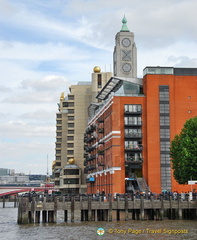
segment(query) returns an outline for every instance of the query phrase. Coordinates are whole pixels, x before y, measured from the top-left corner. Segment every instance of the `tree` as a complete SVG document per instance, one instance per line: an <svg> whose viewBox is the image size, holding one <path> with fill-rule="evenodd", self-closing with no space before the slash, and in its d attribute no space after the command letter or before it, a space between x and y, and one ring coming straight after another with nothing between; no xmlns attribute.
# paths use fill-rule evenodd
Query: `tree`
<svg viewBox="0 0 197 240"><path fill-rule="evenodd" d="M174 171L174 177L179 184L184 184L188 182L190 179L197 180L197 116L195 117L190 119L186 121L186 122L180 133L180 134L175 135L175 138L171 141L170 154L172 164L172 168Z"/></svg>

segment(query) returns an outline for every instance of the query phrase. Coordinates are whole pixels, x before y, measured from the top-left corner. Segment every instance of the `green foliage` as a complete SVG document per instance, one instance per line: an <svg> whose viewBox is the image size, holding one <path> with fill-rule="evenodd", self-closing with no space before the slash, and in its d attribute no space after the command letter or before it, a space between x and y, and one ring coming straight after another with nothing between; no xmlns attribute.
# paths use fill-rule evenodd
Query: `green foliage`
<svg viewBox="0 0 197 240"><path fill-rule="evenodd" d="M174 177L179 184L184 184L188 182L190 179L197 180L197 116L188 120L187 120L184 126L179 135L176 135L174 139L171 142L170 153L172 165L172 169L174 170Z"/></svg>

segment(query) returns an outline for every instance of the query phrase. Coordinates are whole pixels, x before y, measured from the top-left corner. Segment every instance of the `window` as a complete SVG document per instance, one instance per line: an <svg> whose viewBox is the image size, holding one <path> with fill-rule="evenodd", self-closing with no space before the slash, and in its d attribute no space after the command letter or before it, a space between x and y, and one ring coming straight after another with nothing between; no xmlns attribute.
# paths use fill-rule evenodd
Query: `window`
<svg viewBox="0 0 197 240"><path fill-rule="evenodd" d="M125 117L124 119L125 121L125 125L141 125L142 123L141 121L141 117Z"/></svg>
<svg viewBox="0 0 197 240"><path fill-rule="evenodd" d="M73 141L74 140L74 136L67 136L67 141Z"/></svg>
<svg viewBox="0 0 197 240"><path fill-rule="evenodd" d="M77 178L66 178L68 179L64 179L64 184L79 184L79 179Z"/></svg>
<svg viewBox="0 0 197 240"><path fill-rule="evenodd" d="M62 136L62 132L57 132L57 136Z"/></svg>
<svg viewBox="0 0 197 240"><path fill-rule="evenodd" d="M68 130L68 134L74 134L74 130Z"/></svg>
<svg viewBox="0 0 197 240"><path fill-rule="evenodd" d="M67 155L73 155L74 153L74 151L72 150L68 150L67 153Z"/></svg>
<svg viewBox="0 0 197 240"><path fill-rule="evenodd" d="M74 109L68 109L68 114L74 114Z"/></svg>
<svg viewBox="0 0 197 240"><path fill-rule="evenodd" d="M57 118L62 118L62 114L57 114Z"/></svg>
<svg viewBox="0 0 197 240"><path fill-rule="evenodd" d="M100 74L96 75L98 76L98 80L97 78L98 82L97 80L98 85L97 86L98 88L102 88L102 75Z"/></svg>
<svg viewBox="0 0 197 240"><path fill-rule="evenodd" d="M68 107L68 102L63 102L63 107Z"/></svg>
<svg viewBox="0 0 197 240"><path fill-rule="evenodd" d="M61 150L56 150L56 154L61 154Z"/></svg>
<svg viewBox="0 0 197 240"><path fill-rule="evenodd" d="M62 130L62 126L58 126L55 128L59 131Z"/></svg>
<svg viewBox="0 0 197 240"><path fill-rule="evenodd" d="M72 143L67 143L67 147L69 148L73 148L74 146L74 144Z"/></svg>
<svg viewBox="0 0 197 240"><path fill-rule="evenodd" d="M69 102L68 105L68 107L74 107L74 102Z"/></svg>
<svg viewBox="0 0 197 240"><path fill-rule="evenodd" d="M162 142L161 141L160 146L161 151L170 151L170 142Z"/></svg>
<svg viewBox="0 0 197 240"><path fill-rule="evenodd" d="M142 137L142 130L140 129L125 129L125 137Z"/></svg>
<svg viewBox="0 0 197 240"><path fill-rule="evenodd" d="M160 116L160 126L166 126L170 125L170 121L169 116Z"/></svg>
<svg viewBox="0 0 197 240"><path fill-rule="evenodd" d="M137 150L138 149L142 149L142 145L138 143L140 142L136 141L125 141L125 149L133 149L131 150L136 149Z"/></svg>
<svg viewBox="0 0 197 240"><path fill-rule="evenodd" d="M57 124L62 124L62 120L57 120L57 122L56 120Z"/></svg>
<svg viewBox="0 0 197 240"><path fill-rule="evenodd" d="M61 144L56 144L56 148L61 148Z"/></svg>
<svg viewBox="0 0 197 240"><path fill-rule="evenodd" d="M169 104L167 103L164 103L160 104L160 113L169 113Z"/></svg>
<svg viewBox="0 0 197 240"><path fill-rule="evenodd" d="M74 128L74 123L68 123L68 128Z"/></svg>
<svg viewBox="0 0 197 240"><path fill-rule="evenodd" d="M160 138L170 138L170 129L160 129Z"/></svg>
<svg viewBox="0 0 197 240"><path fill-rule="evenodd" d="M141 105L137 104L138 105L135 104L131 104L133 105L124 105L125 111L126 112L135 112L133 113L137 112L141 112L142 108L141 109Z"/></svg>
<svg viewBox="0 0 197 240"><path fill-rule="evenodd" d="M68 95L68 100L74 100L74 95Z"/></svg>
<svg viewBox="0 0 197 240"><path fill-rule="evenodd" d="M74 116L68 116L68 121L74 121Z"/></svg>
<svg viewBox="0 0 197 240"><path fill-rule="evenodd" d="M64 171L64 175L79 175L79 169L65 169Z"/></svg>

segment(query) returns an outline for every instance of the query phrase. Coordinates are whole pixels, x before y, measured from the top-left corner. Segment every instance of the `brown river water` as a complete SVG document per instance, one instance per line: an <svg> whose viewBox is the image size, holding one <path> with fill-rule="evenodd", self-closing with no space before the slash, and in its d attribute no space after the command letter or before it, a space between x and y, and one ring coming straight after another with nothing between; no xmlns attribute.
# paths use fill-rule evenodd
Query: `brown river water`
<svg viewBox="0 0 197 240"><path fill-rule="evenodd" d="M92 222L79 222L80 214L75 215L76 222L72 223L70 222L64 223L62 212L58 212L58 222L54 224L43 223L37 224L17 225L17 208L13 208L13 203L6 203L6 208L2 208L2 203L0 203L0 239L3 240L70 240L88 240L107 239L114 240L119 239L126 240L124 239L157 240L171 240L169 239L177 240L181 239L197 240L197 221L193 220L174 220L152 221L141 221L135 220L106 222L102 221Z"/></svg>

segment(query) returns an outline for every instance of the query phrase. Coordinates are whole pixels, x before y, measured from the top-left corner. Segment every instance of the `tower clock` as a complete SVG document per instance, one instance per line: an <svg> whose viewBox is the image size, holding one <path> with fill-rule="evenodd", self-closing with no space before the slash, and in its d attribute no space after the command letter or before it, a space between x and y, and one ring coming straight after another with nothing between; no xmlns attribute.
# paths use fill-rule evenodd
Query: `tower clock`
<svg viewBox="0 0 197 240"><path fill-rule="evenodd" d="M137 51L136 46L134 40L134 33L130 32L126 24L127 22L126 18L124 17L122 21L123 24L121 30L116 35L116 44L114 50L114 75L116 76L130 78L136 78L137 76Z"/></svg>

